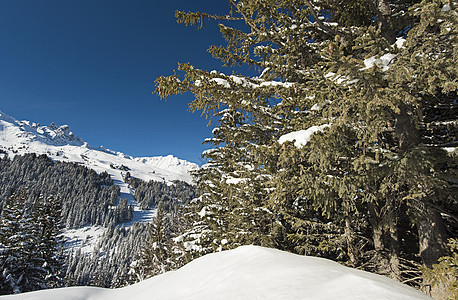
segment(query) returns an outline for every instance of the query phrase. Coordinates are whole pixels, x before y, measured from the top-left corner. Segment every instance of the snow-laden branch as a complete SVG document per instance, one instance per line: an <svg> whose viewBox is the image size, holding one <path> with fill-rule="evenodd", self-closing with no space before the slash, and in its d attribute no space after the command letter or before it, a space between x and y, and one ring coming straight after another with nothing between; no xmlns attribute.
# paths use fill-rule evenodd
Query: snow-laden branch
<svg viewBox="0 0 458 300"><path fill-rule="evenodd" d="M326 124L318 126L313 126L305 130L303 130L292 132L289 133L281 136L278 141L281 145L282 144L288 141L294 141L294 143L295 147L300 148L304 146L311 140L311 136L317 132L321 132L326 128L332 126L329 124Z"/></svg>

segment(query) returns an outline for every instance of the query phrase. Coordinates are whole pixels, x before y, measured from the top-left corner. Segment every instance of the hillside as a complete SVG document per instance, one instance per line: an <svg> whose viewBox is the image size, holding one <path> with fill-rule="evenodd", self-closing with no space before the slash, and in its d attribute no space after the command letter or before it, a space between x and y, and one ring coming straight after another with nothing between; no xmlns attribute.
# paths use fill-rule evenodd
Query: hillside
<svg viewBox="0 0 458 300"><path fill-rule="evenodd" d="M95 284L95 277L102 273L107 286L111 286L117 278L122 277L128 272L131 261L139 255L140 247L145 240L147 224L151 221L156 212L156 206L160 203L167 207L174 203L185 203L194 197L195 188L189 171L199 167L195 164L173 156L143 157L137 158L101 147L96 149L72 132L67 125L57 126L53 124L45 126L28 121L20 121L0 111L0 215L3 206L16 190L27 190L26 207L33 207L42 194L46 196L53 195L59 196L62 207L61 212L61 222L65 243L65 264L73 266L65 270L66 285L84 285ZM128 174L130 181L124 180Z"/></svg>
<svg viewBox="0 0 458 300"><path fill-rule="evenodd" d="M156 181L169 182L176 180L192 183L192 178L188 171L198 168L197 164L179 159L171 155L165 156L135 158L126 154L109 150L102 147L96 148L92 147L80 137L74 134L67 125L57 126L52 122L48 127L29 121L18 121L12 117L0 111L0 151L4 151L10 156L28 153L44 154L57 161L74 162L88 167L100 173L106 171L111 175L116 184L120 184L127 171L134 177L147 181L152 180Z"/></svg>

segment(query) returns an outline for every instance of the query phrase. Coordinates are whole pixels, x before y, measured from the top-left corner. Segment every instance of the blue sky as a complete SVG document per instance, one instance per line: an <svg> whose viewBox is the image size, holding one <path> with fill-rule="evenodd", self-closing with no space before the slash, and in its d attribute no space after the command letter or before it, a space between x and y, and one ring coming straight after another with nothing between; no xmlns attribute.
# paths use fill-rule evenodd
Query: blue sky
<svg viewBox="0 0 458 300"><path fill-rule="evenodd" d="M191 94L169 98L166 102L152 94L155 78L161 75L170 75L179 62L189 62L202 69L224 71L220 63L205 52L210 44L223 44L216 23L210 22L202 29L177 24L174 15L176 9L187 11L203 11L211 13L225 13L228 7L227 0L187 0L169 1L125 0L0 0L0 110L19 120L29 120L45 125L53 122L59 125L68 124L73 131L95 147L101 146L135 156L151 156L171 154L201 164L200 154L205 148L201 144L205 138L211 136L211 129L206 126L208 121L198 113L193 114L187 111L187 104L193 99Z"/></svg>

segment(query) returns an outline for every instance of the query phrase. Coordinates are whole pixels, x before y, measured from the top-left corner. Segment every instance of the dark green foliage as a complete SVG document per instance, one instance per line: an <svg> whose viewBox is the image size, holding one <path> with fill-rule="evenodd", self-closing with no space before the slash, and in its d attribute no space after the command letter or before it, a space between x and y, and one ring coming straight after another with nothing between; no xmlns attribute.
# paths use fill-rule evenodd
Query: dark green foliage
<svg viewBox="0 0 458 300"><path fill-rule="evenodd" d="M82 226L96 224L101 225L110 223L114 217L113 212L109 207L117 203L117 199L119 195L119 187L114 186L108 173L98 174L94 171L74 163L54 162L44 155L27 154L23 156L16 156L13 160L5 159L0 160L0 207L16 189L26 188L28 192L26 203L29 207L43 195L46 199L47 195L58 195L61 203L62 224L67 228L76 228Z"/></svg>
<svg viewBox="0 0 458 300"><path fill-rule="evenodd" d="M135 189L135 196L136 200L139 204L141 209L152 209L158 206L162 206L167 211L173 210L172 203L183 204L188 202L196 196L195 187L183 181L175 181L173 186L163 182L151 181L147 182L128 176L126 182Z"/></svg>
<svg viewBox="0 0 458 300"><path fill-rule="evenodd" d="M62 278L63 266L61 254L63 244L59 239L59 222L60 212L58 199L51 196L46 199L42 198L32 207L27 207L27 196L25 192L13 194L4 205L0 221L0 264L2 268L1 289L2 294L17 293L62 286Z"/></svg>
<svg viewBox="0 0 458 300"><path fill-rule="evenodd" d="M433 265L432 269L424 267L422 269L424 276L431 284L434 290L436 290L433 296L436 299L457 299L458 295L458 247L457 240L450 239L449 241L450 255L442 257L438 260L438 263Z"/></svg>
<svg viewBox="0 0 458 300"><path fill-rule="evenodd" d="M430 266L447 253L445 246L448 235L456 237L457 219L456 183L457 179L456 149L457 115L456 110L458 17L456 3L436 0L412 1L365 0L341 1L231 0L228 15L216 16L200 13L177 12L178 21L187 25L201 25L204 19L216 20L228 45L209 47L209 52L226 66L250 66L257 76L230 75L198 69L188 64L180 64L172 76L156 78L156 93L162 97L190 92L196 96L189 108L217 120L212 139L205 140L216 147L203 154L209 161L196 175L201 197L191 202L186 215L191 225L186 236L198 254L250 243L269 245L301 253L323 256L398 279L414 282L415 265L421 263ZM308 129L316 129L300 146L293 141L278 142L283 135ZM245 26L231 25L233 20L244 20Z"/></svg>

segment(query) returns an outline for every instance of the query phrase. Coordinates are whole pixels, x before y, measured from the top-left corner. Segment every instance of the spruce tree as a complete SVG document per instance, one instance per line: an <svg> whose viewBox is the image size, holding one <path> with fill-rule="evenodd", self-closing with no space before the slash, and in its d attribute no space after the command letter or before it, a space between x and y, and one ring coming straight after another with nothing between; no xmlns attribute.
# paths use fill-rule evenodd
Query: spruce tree
<svg viewBox="0 0 458 300"><path fill-rule="evenodd" d="M39 256L43 261L42 267L46 272L45 278L46 288L55 288L63 285L63 240L61 234L60 222L61 218L61 211L60 198L52 195L45 197L42 195L39 199L34 208L34 225L37 236L37 252Z"/></svg>
<svg viewBox="0 0 458 300"><path fill-rule="evenodd" d="M0 263L3 269L1 278L3 294L27 292L41 289L58 287L62 285L62 242L59 236L59 222L60 216L59 199L52 196L47 197L41 196L35 205L27 205L28 194L24 191L14 193L5 204L0 222Z"/></svg>
<svg viewBox="0 0 458 300"><path fill-rule="evenodd" d="M13 293L18 293L31 291L45 288L45 271L42 267L43 263L43 258L39 255L38 244L38 237L35 230L33 217L31 211L26 204L27 194L24 192L13 194L4 208L2 212L2 217L0 221L0 231L2 243L4 246L4 252L2 264L4 272L11 287Z"/></svg>
<svg viewBox="0 0 458 300"><path fill-rule="evenodd" d="M297 252L327 256L403 280L409 280L405 260L415 260L417 251L424 265L431 266L446 253L446 235L456 235L456 159L457 97L457 12L456 3L443 0L359 0L351 1L231 0L227 15L176 12L178 23L201 26L205 20L216 20L227 45L210 47L208 51L228 67L248 66L253 69L246 76L199 69L188 63L180 64L174 75L156 79L156 93L162 97L190 92L196 97L189 107L219 121L209 142L219 146L205 154L210 163L197 173L198 187L204 195L191 204L194 242L209 250L208 244L219 241L230 233L239 237L244 229L254 236L272 237L268 243ZM265 212L261 226L250 226L256 223L254 212L262 208ZM238 245L241 241L231 238L229 242ZM257 243L248 239L240 243Z"/></svg>
<svg viewBox="0 0 458 300"><path fill-rule="evenodd" d="M132 263L129 282L137 282L153 276L177 269L187 262L184 257L184 253L174 239L178 233L177 222L173 220L174 214L165 212L163 207L159 206L151 224L147 224L147 237L141 248L138 259Z"/></svg>

